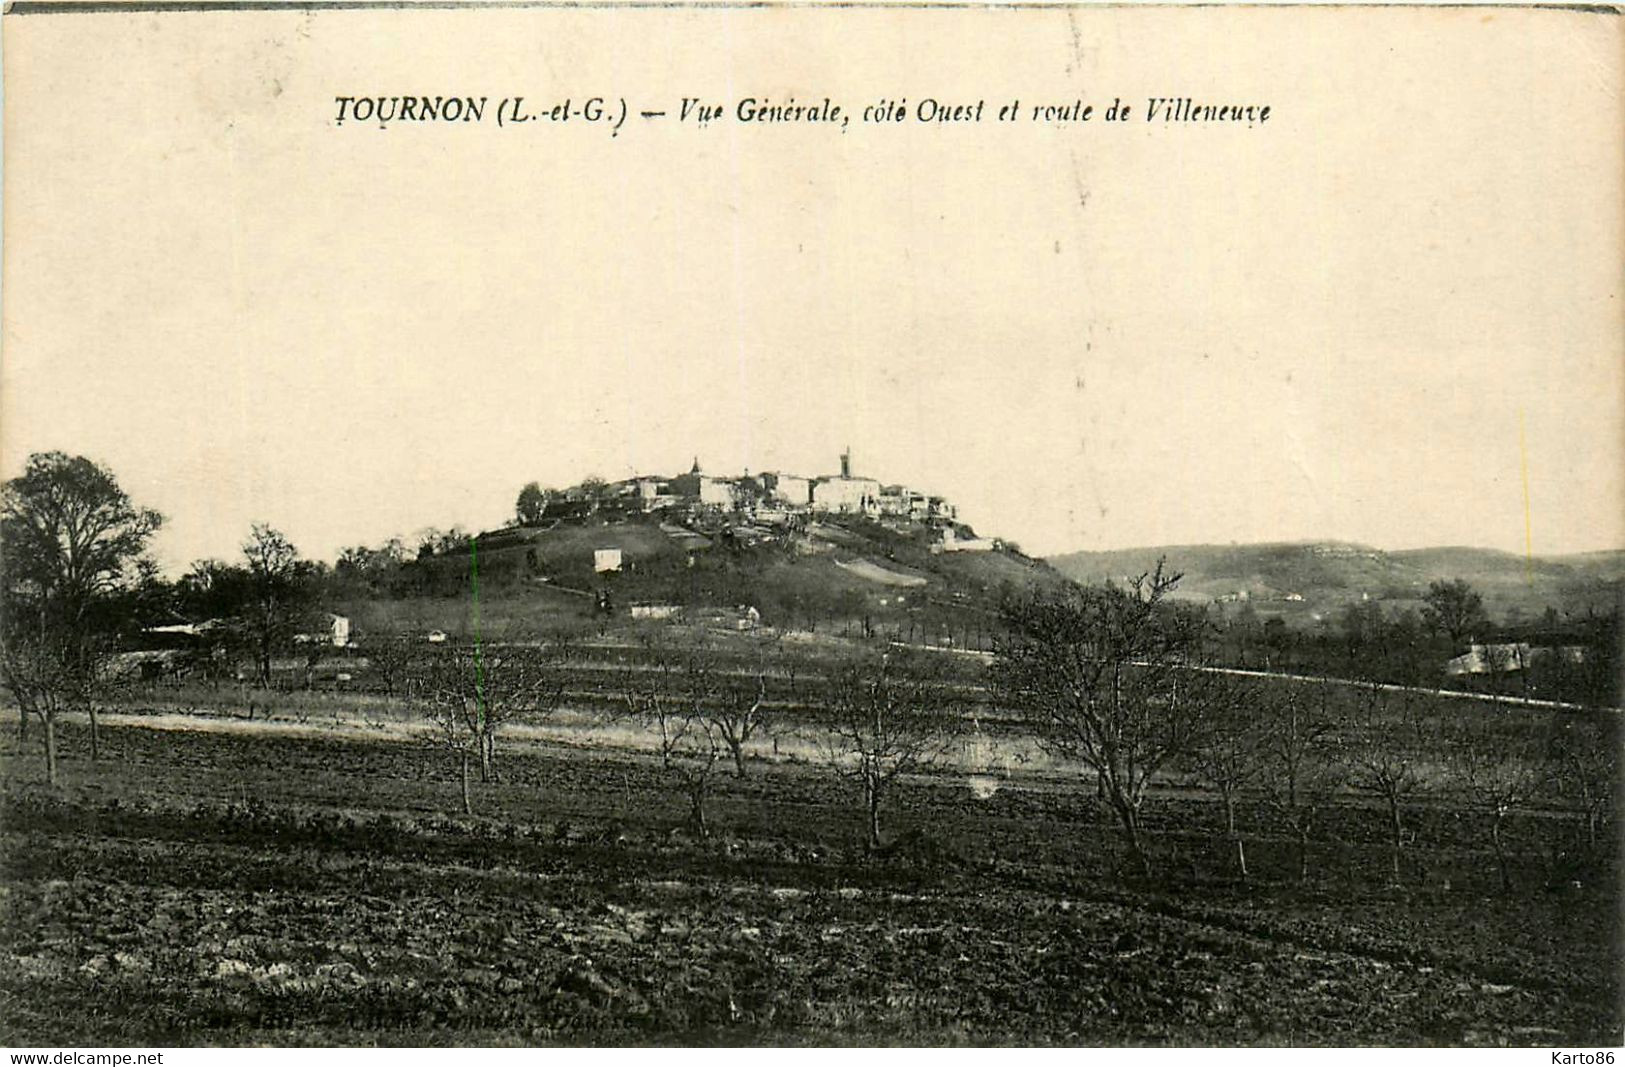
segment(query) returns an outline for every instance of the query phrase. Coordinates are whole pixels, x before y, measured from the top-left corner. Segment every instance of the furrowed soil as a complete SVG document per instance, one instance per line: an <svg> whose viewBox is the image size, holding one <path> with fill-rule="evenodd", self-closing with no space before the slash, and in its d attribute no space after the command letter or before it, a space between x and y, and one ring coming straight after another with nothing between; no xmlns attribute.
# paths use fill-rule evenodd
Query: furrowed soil
<svg viewBox="0 0 1625 1067"><path fill-rule="evenodd" d="M103 727L101 760L91 763L82 727L63 726L63 787L44 788L37 739L3 741L0 1040L9 1045L720 1043L1427 1044L1618 1045L1620 959L1613 863L1564 869L1556 844L1574 829L1555 815L1511 820L1514 891L1505 892L1475 815L1438 805L1411 812L1403 886L1384 886L1389 861L1381 813L1352 801L1331 813L1300 884L1296 849L1254 807L1243 806L1252 879L1235 878L1212 801L1180 792L1154 799L1147 817L1156 877L1133 878L1108 815L1079 784L1057 779L922 777L903 782L886 806L888 850L866 852L856 794L816 764L753 762L745 779L721 778L708 808L714 836L699 842L682 829L687 801L657 762L635 753L531 743L498 750L499 782L474 784L475 817L461 816L457 771L445 753L405 740Z"/></svg>

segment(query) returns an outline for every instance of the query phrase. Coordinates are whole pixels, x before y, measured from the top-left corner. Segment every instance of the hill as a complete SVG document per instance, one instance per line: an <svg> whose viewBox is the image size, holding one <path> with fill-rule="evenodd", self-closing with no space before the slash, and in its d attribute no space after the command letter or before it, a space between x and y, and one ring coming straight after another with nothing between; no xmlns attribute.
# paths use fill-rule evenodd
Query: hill
<svg viewBox="0 0 1625 1067"><path fill-rule="evenodd" d="M1616 603L1625 584L1625 551L1529 559L1510 553L1467 547L1444 547L1388 552L1364 545L1336 542L1238 544L1234 545L1181 545L1059 555L1048 560L1058 572L1078 582L1116 581L1151 568L1160 556L1184 575L1177 595L1191 600L1245 599L1264 614L1310 618L1362 599L1380 600L1398 608L1418 606L1430 582L1464 578L1483 594L1490 613L1499 617L1515 611L1535 616L1550 607L1562 612L1605 610Z"/></svg>
<svg viewBox="0 0 1625 1067"><path fill-rule="evenodd" d="M721 620L754 609L763 624L777 628L848 633L880 631L912 639L987 646L998 601L1007 589L1063 580L1048 564L1002 546L978 551L941 551L940 530L925 524L835 514L781 528L722 522L688 524L635 515L503 530L478 537L476 552L432 556L406 563L389 591L354 597L344 608L369 632L441 629L457 634L473 624L473 576L477 565L481 626L489 633L579 627L585 619L605 616L600 597L609 596L611 618L630 618L633 606ZM618 570L598 571L599 552L619 552Z"/></svg>

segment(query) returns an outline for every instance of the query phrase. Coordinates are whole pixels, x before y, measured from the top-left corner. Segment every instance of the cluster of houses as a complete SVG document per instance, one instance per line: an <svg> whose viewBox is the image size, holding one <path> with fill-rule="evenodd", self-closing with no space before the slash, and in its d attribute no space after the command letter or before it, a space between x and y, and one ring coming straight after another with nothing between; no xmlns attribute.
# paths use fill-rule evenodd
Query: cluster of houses
<svg viewBox="0 0 1625 1067"><path fill-rule="evenodd" d="M822 514L856 515L872 518L948 524L957 521L955 506L942 497L929 495L901 485L888 485L853 473L850 449L840 456L840 473L813 477L777 472L718 477L704 472L697 457L688 472L674 477L638 476L597 486L579 486L565 491L546 506L544 520L580 520L602 511L689 514L708 511L771 525Z"/></svg>
<svg viewBox="0 0 1625 1067"><path fill-rule="evenodd" d="M1248 603L1254 599L1251 591L1247 589L1239 589L1234 592L1222 594L1214 597L1214 603ZM1295 603L1301 603L1305 601L1305 597L1301 593L1291 592L1272 596L1261 596L1259 600Z"/></svg>

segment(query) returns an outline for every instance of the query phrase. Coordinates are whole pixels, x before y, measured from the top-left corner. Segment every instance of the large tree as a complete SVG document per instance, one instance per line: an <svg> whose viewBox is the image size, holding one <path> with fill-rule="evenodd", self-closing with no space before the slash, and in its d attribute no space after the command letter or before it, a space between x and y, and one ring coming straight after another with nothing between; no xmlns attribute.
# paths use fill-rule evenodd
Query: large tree
<svg viewBox="0 0 1625 1067"><path fill-rule="evenodd" d="M1433 581L1424 597L1424 616L1429 625L1447 635L1453 646L1460 646L1465 638L1469 638L1489 623L1481 595L1464 578L1447 581Z"/></svg>
<svg viewBox="0 0 1625 1067"><path fill-rule="evenodd" d="M75 624L82 620L98 599L117 589L164 520L156 511L135 507L110 470L86 458L51 452L32 455L22 475L5 483L0 513L7 585L38 607L48 608L55 617Z"/></svg>
<svg viewBox="0 0 1625 1067"><path fill-rule="evenodd" d="M262 686L270 683L272 654L291 641L308 615L310 600L309 567L301 561L297 551L284 534L266 524L257 523L252 526L250 538L241 545L247 569L247 598L242 617L254 648L258 678Z"/></svg>
<svg viewBox="0 0 1625 1067"><path fill-rule="evenodd" d="M549 491L542 488L538 482L533 481L526 484L518 494L515 511L517 520L520 525L536 525L541 523L550 495Z"/></svg>
<svg viewBox="0 0 1625 1067"><path fill-rule="evenodd" d="M83 707L91 714L93 759L97 754L98 733L93 699L109 637L109 614L99 611L133 578L145 574L135 566L163 519L156 511L135 506L108 469L84 457L51 452L31 455L23 474L6 482L0 493L0 570L4 575L4 651L0 667L24 717L34 713L44 721L48 779L54 783L57 777L55 728L58 709L70 705Z"/></svg>
<svg viewBox="0 0 1625 1067"><path fill-rule="evenodd" d="M1095 775L1096 788L1118 819L1128 850L1141 873L1148 876L1152 867L1141 836L1141 812L1148 785L1160 774L1199 750L1215 703L1227 697L1219 675L1195 670L1204 654L1205 621L1197 612L1168 601L1181 576L1167 573L1160 560L1156 568L1125 583L1041 590L1007 601L1002 612L1009 634L998 642L993 678L1003 696L1034 717L1044 746L1060 757L1078 762Z"/></svg>

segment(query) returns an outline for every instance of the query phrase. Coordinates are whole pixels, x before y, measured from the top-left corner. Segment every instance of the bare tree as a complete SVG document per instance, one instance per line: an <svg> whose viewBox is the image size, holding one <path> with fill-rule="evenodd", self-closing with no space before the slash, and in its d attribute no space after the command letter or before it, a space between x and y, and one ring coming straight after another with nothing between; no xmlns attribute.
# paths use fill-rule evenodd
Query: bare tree
<svg viewBox="0 0 1625 1067"><path fill-rule="evenodd" d="M1320 813L1331 800L1345 773L1337 755L1333 722L1326 709L1326 689L1319 687L1317 700L1306 686L1289 682L1277 691L1270 705L1258 753L1261 765L1260 781L1268 804L1291 832L1298 846L1298 880L1307 879L1309 866L1309 844Z"/></svg>
<svg viewBox="0 0 1625 1067"><path fill-rule="evenodd" d="M81 658L78 642L65 637L59 629L10 627L0 657L0 671L24 721L31 714L43 725L47 783L53 786L59 783L57 727L62 710L89 703L92 675Z"/></svg>
<svg viewBox="0 0 1625 1067"><path fill-rule="evenodd" d="M1037 719L1044 747L1063 758L1078 761L1095 774L1097 790L1116 815L1129 850L1142 875L1150 876L1151 866L1141 835L1141 811L1148 785L1159 774L1198 749L1212 707L1228 698L1221 676L1190 670L1202 657L1204 622L1198 614L1167 602L1181 576L1167 573L1161 560L1153 572L1142 574L1124 585L1068 586L1052 592L1039 591L1006 603L1003 615L1010 634L999 642L993 675L998 690Z"/></svg>
<svg viewBox="0 0 1625 1067"><path fill-rule="evenodd" d="M881 809L891 788L900 776L918 772L944 756L960 728L960 719L945 709L939 687L920 678L915 662L900 654L887 653L846 666L835 674L829 688L830 729L825 745L825 762L840 775L860 782L867 823L867 843L872 850L881 847Z"/></svg>
<svg viewBox="0 0 1625 1067"><path fill-rule="evenodd" d="M1549 784L1556 801L1577 816L1587 848L1595 852L1602 822L1609 812L1618 810L1620 784L1619 761L1621 742L1619 718L1612 711L1567 717L1555 722L1548 743L1548 754L1553 766Z"/></svg>
<svg viewBox="0 0 1625 1067"><path fill-rule="evenodd" d="M497 735L502 726L521 715L543 716L556 708L563 692L562 651L507 645L492 650L473 643L438 650L419 665L417 687L436 722L438 743L458 760L463 812L472 815L471 774L477 762L482 782L496 779L494 760Z"/></svg>
<svg viewBox="0 0 1625 1067"><path fill-rule="evenodd" d="M365 653L368 666L383 686L386 696L394 696L399 686L410 679L412 667L420 651L407 638L379 635L367 639Z"/></svg>
<svg viewBox="0 0 1625 1067"><path fill-rule="evenodd" d="M1468 803L1489 818L1491 842L1503 892L1510 892L1513 886L1503 834L1503 824L1511 811L1529 801L1547 778L1542 755L1521 730L1504 731L1495 729L1498 719L1466 718L1457 720L1447 740L1446 754L1450 769Z"/></svg>
<svg viewBox="0 0 1625 1067"><path fill-rule="evenodd" d="M1501 703L1501 690L1508 673L1522 666L1521 657L1515 652L1515 648L1503 643L1488 642L1478 646L1479 658L1485 674L1492 705L1498 709Z"/></svg>
<svg viewBox="0 0 1625 1067"><path fill-rule="evenodd" d="M696 837L703 840L711 834L705 808L716 771L728 744L716 720L716 706L721 696L722 680L711 658L698 648L679 649L650 639L645 645L650 657L646 669L627 671L623 677L623 698L627 714L656 730L663 768L679 781L689 804L689 824Z"/></svg>
<svg viewBox="0 0 1625 1067"><path fill-rule="evenodd" d="M1432 732L1411 695L1374 684L1361 687L1355 694L1346 730L1349 782L1354 788L1380 800L1387 812L1390 832L1392 880L1400 883L1405 833L1404 810L1430 787L1420 768L1425 754L1432 749Z"/></svg>
<svg viewBox="0 0 1625 1067"><path fill-rule="evenodd" d="M306 635L298 639L301 643L304 688L308 690L315 688L317 673L324 661L328 659L334 647L330 639L313 635Z"/></svg>
<svg viewBox="0 0 1625 1067"><path fill-rule="evenodd" d="M1239 877L1248 878L1245 844L1237 829L1236 802L1239 795L1257 782L1264 770L1260 750L1265 728L1259 717L1259 707L1254 694L1237 692L1230 700L1215 703L1201 743L1194 753L1193 767L1201 780L1219 794L1223 813L1226 841L1230 844Z"/></svg>
<svg viewBox="0 0 1625 1067"><path fill-rule="evenodd" d="M741 779L747 776L744 749L751 739L767 732L771 726L769 691L775 679L783 678L786 689L793 692L796 684L796 664L793 658L779 654L776 645L771 649L761 649L743 677L728 679L726 683L718 686L717 702L710 715L734 762L736 776Z"/></svg>

